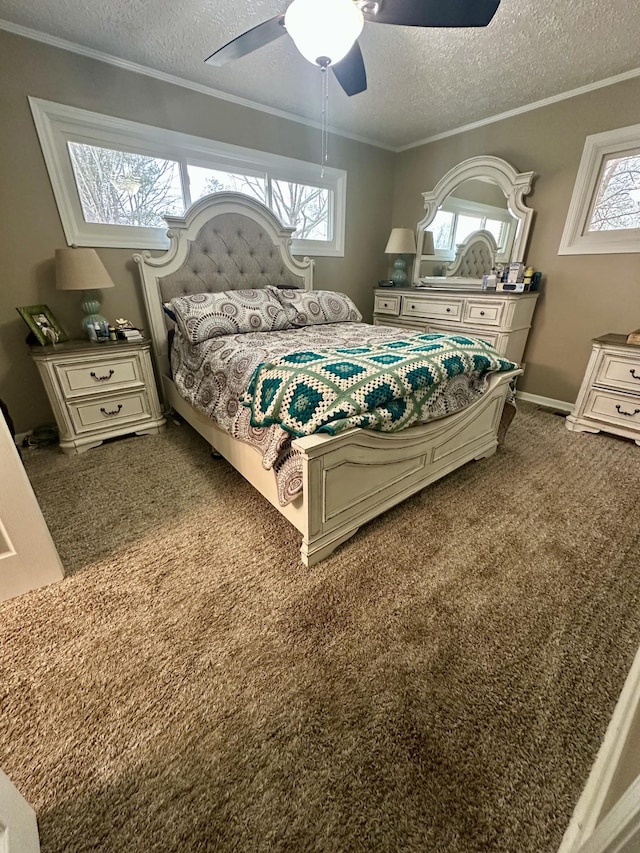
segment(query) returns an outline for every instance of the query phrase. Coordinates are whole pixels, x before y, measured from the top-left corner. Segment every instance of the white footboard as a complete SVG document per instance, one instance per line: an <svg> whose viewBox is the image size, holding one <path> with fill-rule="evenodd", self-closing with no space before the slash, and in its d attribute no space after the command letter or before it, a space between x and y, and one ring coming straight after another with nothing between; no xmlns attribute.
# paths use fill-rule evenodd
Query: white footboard
<svg viewBox="0 0 640 853"><path fill-rule="evenodd" d="M274 472L263 469L258 451L219 429L213 421L183 400L170 380L165 376L165 394L170 405L182 416L302 533L301 560L310 567L330 554L336 547L354 534L360 526L429 484L471 460L490 456L495 452L499 425L510 381L523 371L515 370L491 375L487 392L468 408L454 415L396 433L384 433L356 428L334 436L319 434L294 440L293 446L301 452L303 464L303 495L284 507L279 505Z"/></svg>
<svg viewBox="0 0 640 853"><path fill-rule="evenodd" d="M360 526L424 487L471 460L493 455L497 446L497 435L509 383L521 370L493 375L490 379L490 388L482 398L463 411L443 419L395 433L382 433L358 428L335 436L315 435L295 440L293 445L303 453L305 471L304 493L307 527L303 532L302 559L309 566L318 562L356 532Z"/></svg>

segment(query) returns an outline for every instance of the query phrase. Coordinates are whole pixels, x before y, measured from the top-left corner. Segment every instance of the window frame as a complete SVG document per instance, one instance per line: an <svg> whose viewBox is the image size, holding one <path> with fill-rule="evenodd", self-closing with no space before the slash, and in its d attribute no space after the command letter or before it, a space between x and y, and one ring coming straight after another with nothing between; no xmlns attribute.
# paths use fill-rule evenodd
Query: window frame
<svg viewBox="0 0 640 853"><path fill-rule="evenodd" d="M632 253L640 252L640 228L596 231L591 232L587 230L595 200L599 190L604 162L608 158L622 155L640 147L640 124L625 127L588 136L587 135L557 255L586 254Z"/></svg>
<svg viewBox="0 0 640 853"><path fill-rule="evenodd" d="M269 199L271 179L326 188L332 195L328 226L332 239L327 241L293 238L291 254L315 256L343 257L345 244L347 174L345 170L325 166L324 175L320 178L320 165L119 118L36 98L28 97L29 102L63 228L68 245L139 249L166 249L169 245L165 227L158 228L85 222L67 144L70 141L177 161L179 165L186 209L191 205L187 164L237 173L265 174Z"/></svg>

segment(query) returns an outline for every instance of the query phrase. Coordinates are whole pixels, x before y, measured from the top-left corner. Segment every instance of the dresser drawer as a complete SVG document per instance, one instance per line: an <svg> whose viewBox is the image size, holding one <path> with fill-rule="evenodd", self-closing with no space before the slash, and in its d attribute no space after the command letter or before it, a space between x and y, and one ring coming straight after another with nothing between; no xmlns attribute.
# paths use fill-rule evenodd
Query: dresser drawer
<svg viewBox="0 0 640 853"><path fill-rule="evenodd" d="M145 421L151 419L151 409L145 390L136 392L108 397L95 402L88 401L72 402L68 404L68 410L75 432L79 434L95 431L104 431L125 424Z"/></svg>
<svg viewBox="0 0 640 853"><path fill-rule="evenodd" d="M640 430L640 396L636 397L629 395L592 388L588 393L583 416L587 418L592 418L605 421L611 424L616 424L630 428Z"/></svg>
<svg viewBox="0 0 640 853"><path fill-rule="evenodd" d="M605 353L596 376L595 383L633 392L640 393L640 351L637 358L626 354Z"/></svg>
<svg viewBox="0 0 640 853"><path fill-rule="evenodd" d="M401 298L400 294L388 294L376 293L375 298L374 311L378 313L394 315L400 315Z"/></svg>
<svg viewBox="0 0 640 853"><path fill-rule="evenodd" d="M464 321L477 325L488 325L499 326L502 320L505 304L500 302L487 302L471 300L467 300L465 304L464 317Z"/></svg>
<svg viewBox="0 0 640 853"><path fill-rule="evenodd" d="M450 335L463 335L484 341L493 347L497 348L498 341L500 336L498 332L493 332L481 330L473 330L457 328L451 328L439 326L437 324L429 323L427 333L438 333Z"/></svg>
<svg viewBox="0 0 640 853"><path fill-rule="evenodd" d="M460 322L462 315L463 299L438 300L421 297L416 297L404 296L402 300L402 315L409 317L429 318L446 320L448 322Z"/></svg>
<svg viewBox="0 0 640 853"><path fill-rule="evenodd" d="M143 385L143 380L139 360L135 354L98 358L88 363L86 359L81 363L70 362L56 364L56 370L63 394L66 399L93 394L101 394L108 393L114 390Z"/></svg>

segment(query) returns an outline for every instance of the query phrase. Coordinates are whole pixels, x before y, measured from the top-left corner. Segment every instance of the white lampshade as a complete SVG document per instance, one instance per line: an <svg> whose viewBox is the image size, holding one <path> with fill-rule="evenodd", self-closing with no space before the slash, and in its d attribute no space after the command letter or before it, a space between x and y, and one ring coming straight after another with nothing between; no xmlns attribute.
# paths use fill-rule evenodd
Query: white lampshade
<svg viewBox="0 0 640 853"><path fill-rule="evenodd" d="M433 232L429 231L424 231L423 236L422 255L435 255L435 248L434 243Z"/></svg>
<svg viewBox="0 0 640 853"><path fill-rule="evenodd" d="M55 255L57 289L68 290L87 290L111 288L114 284L97 253L94 248L65 248L56 250Z"/></svg>
<svg viewBox="0 0 640 853"><path fill-rule="evenodd" d="M385 251L388 254L415 254L416 250L416 244L413 230L408 228L393 228L390 235Z"/></svg>
<svg viewBox="0 0 640 853"><path fill-rule="evenodd" d="M294 0L286 10L284 25L301 54L313 64L335 64L345 57L362 31L364 20L361 10L350 0Z"/></svg>

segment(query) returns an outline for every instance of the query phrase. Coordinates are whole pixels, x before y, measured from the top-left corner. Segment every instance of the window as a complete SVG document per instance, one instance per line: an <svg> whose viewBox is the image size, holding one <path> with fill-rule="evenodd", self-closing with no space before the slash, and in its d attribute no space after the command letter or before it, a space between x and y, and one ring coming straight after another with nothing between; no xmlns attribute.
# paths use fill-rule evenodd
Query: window
<svg viewBox="0 0 640 853"><path fill-rule="evenodd" d="M579 254L633 252L640 252L640 124L587 137L558 254Z"/></svg>
<svg viewBox="0 0 640 853"><path fill-rule="evenodd" d="M65 234L69 245L138 248L164 248L169 245L163 215L180 215L194 202L211 192L233 191L245 194L267 205L284 224L295 228L292 249L295 254L340 256L344 254L346 172L325 167L322 179L319 165L212 141L32 98L30 103Z"/></svg>
<svg viewBox="0 0 640 853"><path fill-rule="evenodd" d="M457 246L464 241L474 232L481 229L489 231L495 237L498 248L496 260L501 261L509 259L517 224L507 209L492 206L449 196L438 210L428 229L433 232L436 258L452 261L455 257Z"/></svg>

